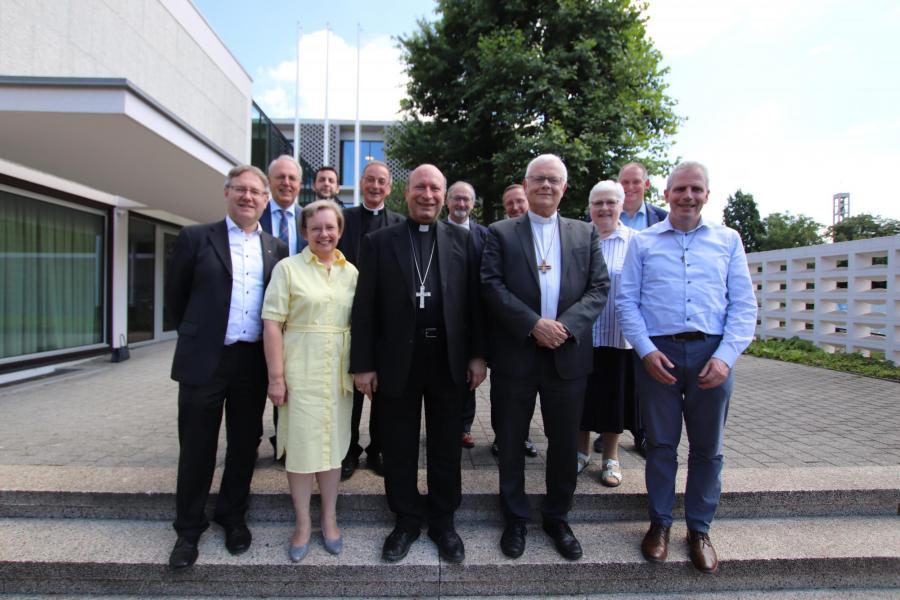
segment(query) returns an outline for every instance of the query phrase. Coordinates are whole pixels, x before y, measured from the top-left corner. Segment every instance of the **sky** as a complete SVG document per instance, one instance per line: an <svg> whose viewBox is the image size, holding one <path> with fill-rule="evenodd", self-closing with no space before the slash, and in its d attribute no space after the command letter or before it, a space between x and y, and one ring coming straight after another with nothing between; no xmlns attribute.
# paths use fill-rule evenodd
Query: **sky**
<svg viewBox="0 0 900 600"><path fill-rule="evenodd" d="M676 113L685 120L672 140L670 159L700 160L710 171L710 200L703 214L718 220L728 197L739 189L754 196L762 216L783 211L808 215L824 225L832 224L832 196L839 192L850 192L851 214L870 213L900 220L900 196L890 186L900 165L900 2L887 0L649 0L647 29L667 68L668 94L677 101ZM300 29L300 117L325 117L325 46L329 46L328 118L355 118L357 24L361 25L360 117L365 120L397 120L406 80L397 38L415 32L419 21L436 19L433 0L402 0L385 3L333 0L329 2L260 0L254 3L252 12L239 0L193 0L194 4L253 79L253 97L270 117L293 118L298 22ZM662 190L665 180L656 177L653 184Z"/></svg>

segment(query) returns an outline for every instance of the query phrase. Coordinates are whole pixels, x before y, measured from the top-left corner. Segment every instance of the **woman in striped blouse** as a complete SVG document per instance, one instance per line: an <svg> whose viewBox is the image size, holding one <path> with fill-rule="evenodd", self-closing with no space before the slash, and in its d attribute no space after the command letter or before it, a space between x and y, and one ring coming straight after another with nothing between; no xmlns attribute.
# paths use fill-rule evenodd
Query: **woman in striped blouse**
<svg viewBox="0 0 900 600"><path fill-rule="evenodd" d="M625 339L616 320L615 301L621 272L629 242L636 232L619 222L625 194L622 185L608 179L595 184L589 196L589 208L591 219L599 234L602 252L609 272L610 284L607 303L593 327L594 369L589 378L581 426L578 457L578 472L583 471L590 461L591 444L590 437L591 431L602 434L603 452L600 482L608 487L616 487L623 481L618 458L618 439L623 430L632 426L635 413L633 368L631 347Z"/></svg>

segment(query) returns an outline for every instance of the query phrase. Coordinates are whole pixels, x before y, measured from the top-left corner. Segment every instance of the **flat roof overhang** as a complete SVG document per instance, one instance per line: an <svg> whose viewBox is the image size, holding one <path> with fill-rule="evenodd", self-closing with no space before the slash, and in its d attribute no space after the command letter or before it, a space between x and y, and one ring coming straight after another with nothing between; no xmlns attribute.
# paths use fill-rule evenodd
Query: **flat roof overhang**
<svg viewBox="0 0 900 600"><path fill-rule="evenodd" d="M0 158L126 199L122 206L172 214L190 221L207 222L221 219L225 213L222 191L225 177L229 169L241 161L224 151L125 79L46 78L42 77L0 77Z"/></svg>

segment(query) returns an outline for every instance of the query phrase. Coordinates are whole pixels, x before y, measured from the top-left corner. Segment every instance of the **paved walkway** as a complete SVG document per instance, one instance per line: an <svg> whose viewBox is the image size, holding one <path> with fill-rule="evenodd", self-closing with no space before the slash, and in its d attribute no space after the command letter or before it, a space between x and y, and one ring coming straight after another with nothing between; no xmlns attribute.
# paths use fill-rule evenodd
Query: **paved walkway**
<svg viewBox="0 0 900 600"><path fill-rule="evenodd" d="M71 371L44 379L0 388L0 464L88 466L175 467L178 448L176 432L177 384L168 378L174 341L132 348L130 361L111 365L106 358L84 362ZM782 468L811 466L900 465L900 384L843 373L745 356L738 362L725 442L726 468ZM487 448L493 437L491 428L488 381L478 389L476 421L472 429L478 445L472 450L463 450L463 469L495 469L496 461ZM543 469L546 442L538 409L532 423L531 436L542 452L538 458L526 460L529 468ZM630 433L622 435L621 463L625 469L642 468L642 460L632 449ZM259 468L271 468L271 451L267 442L261 447ZM271 434L271 416L268 408L265 416L266 436ZM686 440L682 440L679 461L687 461Z"/></svg>

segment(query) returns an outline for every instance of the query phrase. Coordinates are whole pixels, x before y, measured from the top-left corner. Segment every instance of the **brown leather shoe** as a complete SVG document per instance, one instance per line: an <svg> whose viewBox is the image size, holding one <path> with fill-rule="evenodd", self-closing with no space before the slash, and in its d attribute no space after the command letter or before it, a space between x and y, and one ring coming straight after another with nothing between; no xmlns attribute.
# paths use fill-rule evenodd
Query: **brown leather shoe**
<svg viewBox="0 0 900 600"><path fill-rule="evenodd" d="M663 562L667 559L670 528L657 524L653 523L644 537L641 546L641 552L645 559L651 562Z"/></svg>
<svg viewBox="0 0 900 600"><path fill-rule="evenodd" d="M689 530L687 536L690 558L695 568L704 573L710 574L716 572L718 565L718 561L716 552L711 542L707 533Z"/></svg>

